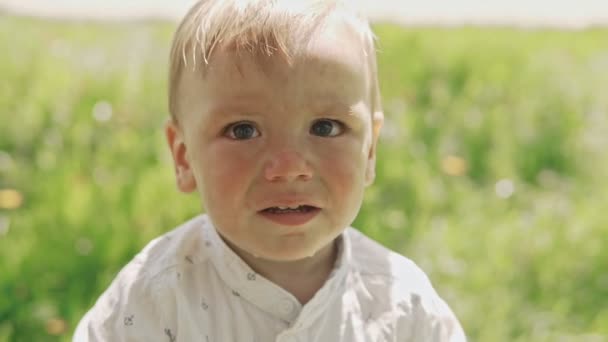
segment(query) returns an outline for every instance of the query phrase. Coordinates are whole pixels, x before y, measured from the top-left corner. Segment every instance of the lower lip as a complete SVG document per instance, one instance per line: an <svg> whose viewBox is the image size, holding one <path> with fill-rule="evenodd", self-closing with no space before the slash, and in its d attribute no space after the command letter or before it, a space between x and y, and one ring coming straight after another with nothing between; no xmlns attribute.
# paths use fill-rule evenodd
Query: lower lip
<svg viewBox="0 0 608 342"><path fill-rule="evenodd" d="M297 226L302 225L310 221L317 215L318 215L321 210L322 209L316 208L306 212L297 212L281 213L259 212L260 215L273 222L281 225L290 226Z"/></svg>

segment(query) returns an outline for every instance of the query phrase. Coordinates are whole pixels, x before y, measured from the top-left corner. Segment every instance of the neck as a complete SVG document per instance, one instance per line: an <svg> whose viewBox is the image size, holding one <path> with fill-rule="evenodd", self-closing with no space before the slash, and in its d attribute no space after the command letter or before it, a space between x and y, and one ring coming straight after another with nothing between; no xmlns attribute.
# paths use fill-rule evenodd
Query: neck
<svg viewBox="0 0 608 342"><path fill-rule="evenodd" d="M294 261L279 262L255 257L245 251L236 249L232 246L233 250L257 273L289 292L296 297L301 304L306 304L324 284L332 271L337 255L337 249L336 242L334 241L319 251L312 257Z"/></svg>

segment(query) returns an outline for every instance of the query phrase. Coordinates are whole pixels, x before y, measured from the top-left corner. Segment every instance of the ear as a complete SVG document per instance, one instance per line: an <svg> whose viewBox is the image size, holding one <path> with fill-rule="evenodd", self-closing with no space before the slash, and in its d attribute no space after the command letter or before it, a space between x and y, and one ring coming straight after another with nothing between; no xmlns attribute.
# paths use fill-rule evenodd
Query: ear
<svg viewBox="0 0 608 342"><path fill-rule="evenodd" d="M165 133L168 145L172 154L176 179L176 183L179 190L185 193L190 193L196 189L196 182L192 168L189 159L188 161L187 148L184 138L184 134L177 123L174 119L169 119L165 125Z"/></svg>
<svg viewBox="0 0 608 342"><path fill-rule="evenodd" d="M374 181L375 177L376 153L377 148L377 144L380 133L384 120L384 115L382 111L377 111L373 113L372 122L372 140L369 152L366 170L365 179L365 185L367 186L371 185Z"/></svg>
<svg viewBox="0 0 608 342"><path fill-rule="evenodd" d="M380 87L377 75L377 71L376 54L372 52L370 62L370 70L373 70L372 75L372 89L370 89L371 100L370 102L372 114L372 139L368 157L365 178L365 185L368 186L374 182L375 178L376 155L377 145L381 129L384 122L384 115L382 107Z"/></svg>

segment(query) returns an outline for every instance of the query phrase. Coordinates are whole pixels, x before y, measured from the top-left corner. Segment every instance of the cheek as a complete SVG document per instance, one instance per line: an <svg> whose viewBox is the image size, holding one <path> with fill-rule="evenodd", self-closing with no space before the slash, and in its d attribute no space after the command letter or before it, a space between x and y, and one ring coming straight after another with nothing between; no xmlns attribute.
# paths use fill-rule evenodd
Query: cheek
<svg viewBox="0 0 608 342"><path fill-rule="evenodd" d="M202 171L202 189L208 209L210 210L214 207L229 208L227 207L239 206L248 189L248 185L255 173L255 160L251 157L253 153L247 153L247 149L236 149L228 143L221 142L209 145L202 157L202 162L199 166Z"/></svg>
<svg viewBox="0 0 608 342"><path fill-rule="evenodd" d="M345 203L346 199L352 199L352 202L360 202L363 192L365 180L365 169L367 160L367 156L360 141L347 141L328 145L322 151L320 163L321 167L321 177L332 192L332 196L337 196L339 200Z"/></svg>

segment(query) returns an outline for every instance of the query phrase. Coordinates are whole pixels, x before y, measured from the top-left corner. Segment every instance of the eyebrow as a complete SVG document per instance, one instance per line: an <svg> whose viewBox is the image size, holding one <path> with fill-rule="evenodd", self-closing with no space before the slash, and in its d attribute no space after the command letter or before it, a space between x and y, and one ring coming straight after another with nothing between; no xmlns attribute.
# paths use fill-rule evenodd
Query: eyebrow
<svg viewBox="0 0 608 342"><path fill-rule="evenodd" d="M328 101L321 101L314 105L319 112L324 113L346 114L351 115L355 114L358 111L355 109L361 105L360 101L351 103L344 101L328 98Z"/></svg>
<svg viewBox="0 0 608 342"><path fill-rule="evenodd" d="M261 116L260 111L256 109L247 108L243 106L240 106L232 104L231 105L219 106L214 107L210 108L209 112L211 117L218 116L231 116L252 117L256 117Z"/></svg>
<svg viewBox="0 0 608 342"><path fill-rule="evenodd" d="M235 95L231 96L223 100L223 103L219 104L212 105L208 108L210 113L215 113L238 112L243 114L254 113L260 110L258 103L260 102L260 98L264 98L263 94L256 92L245 92Z"/></svg>
<svg viewBox="0 0 608 342"><path fill-rule="evenodd" d="M354 111L351 105L348 105L342 102L331 102L329 103L322 103L314 105L314 112L319 115L331 114L332 115L341 115L346 113L350 114Z"/></svg>
<svg viewBox="0 0 608 342"><path fill-rule="evenodd" d="M264 94L261 92L253 90L248 90L244 91L238 91L238 93L225 98L228 100L232 103L248 103L262 99L266 100Z"/></svg>

